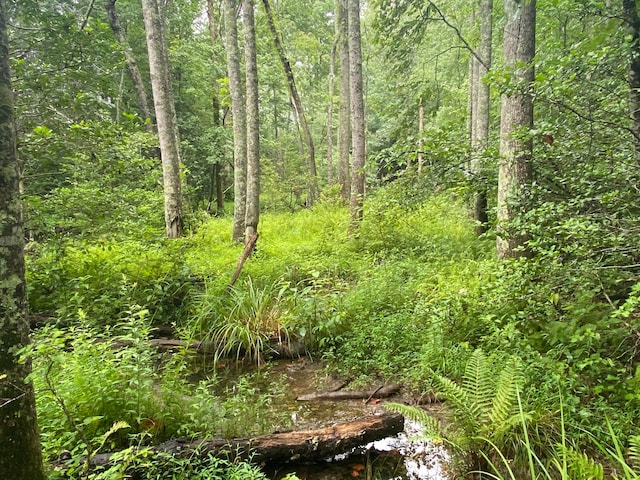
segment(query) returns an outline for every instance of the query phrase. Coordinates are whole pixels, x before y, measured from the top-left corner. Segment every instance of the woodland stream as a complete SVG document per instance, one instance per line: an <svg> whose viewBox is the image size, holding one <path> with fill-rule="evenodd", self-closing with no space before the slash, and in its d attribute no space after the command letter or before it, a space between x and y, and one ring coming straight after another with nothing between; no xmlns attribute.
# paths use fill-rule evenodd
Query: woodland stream
<svg viewBox="0 0 640 480"><path fill-rule="evenodd" d="M271 466L267 473L273 480L279 480L292 473L305 480L332 480L360 478L370 480L447 480L446 467L448 456L443 448L428 441L416 438L420 435L420 427L406 420L404 431L397 435L364 445L351 452L313 464L292 464ZM365 416L385 412L384 407L379 403L366 403L362 400L328 400L304 402L295 400L299 396L336 387L323 376L321 365L305 359L293 360L283 360L271 363L266 376L284 382L284 398L278 401L277 409L288 411L292 422L288 428L299 430L319 428ZM222 384L232 385L239 372L235 368L218 369Z"/></svg>

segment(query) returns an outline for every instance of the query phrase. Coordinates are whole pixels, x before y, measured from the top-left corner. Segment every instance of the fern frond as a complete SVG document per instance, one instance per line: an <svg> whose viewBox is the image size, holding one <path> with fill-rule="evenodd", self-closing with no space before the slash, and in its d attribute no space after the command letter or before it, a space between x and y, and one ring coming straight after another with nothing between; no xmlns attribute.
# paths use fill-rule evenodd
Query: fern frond
<svg viewBox="0 0 640 480"><path fill-rule="evenodd" d="M517 391L522 387L522 367L520 362L516 358L512 358L501 371L498 377L496 390L492 400L492 405L489 414L490 425L496 429L501 429L504 423L508 423L507 420L513 418L517 413Z"/></svg>
<svg viewBox="0 0 640 480"><path fill-rule="evenodd" d="M418 423L424 427L424 431L427 436L432 439L438 439L443 440L446 436L446 432L441 422L424 410L420 408L403 404L390 402L384 404L385 408L391 412L398 413L410 420Z"/></svg>
<svg viewBox="0 0 640 480"><path fill-rule="evenodd" d="M474 412L475 416L481 425L488 423L492 403L493 393L493 387L495 379L490 370L490 364L484 352L480 349L476 349L471 355L467 364L463 378L462 387L467 393L470 402L468 406L470 410Z"/></svg>
<svg viewBox="0 0 640 480"><path fill-rule="evenodd" d="M566 460L568 472L564 472L570 474L570 478L579 478L585 480L604 480L604 471L603 466L585 453L579 452L569 447L562 447L560 453Z"/></svg>
<svg viewBox="0 0 640 480"><path fill-rule="evenodd" d="M635 435L637 436L632 436L629 440L629 457L635 468L640 468L640 435Z"/></svg>

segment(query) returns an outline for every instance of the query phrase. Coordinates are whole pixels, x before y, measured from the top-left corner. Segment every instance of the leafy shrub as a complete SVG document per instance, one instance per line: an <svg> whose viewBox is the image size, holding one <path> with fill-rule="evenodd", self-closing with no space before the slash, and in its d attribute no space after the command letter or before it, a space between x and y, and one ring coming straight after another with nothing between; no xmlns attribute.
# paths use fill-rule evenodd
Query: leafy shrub
<svg viewBox="0 0 640 480"><path fill-rule="evenodd" d="M28 279L30 308L35 315L52 316L67 323L75 318L79 309L83 309L88 320L100 324L114 324L131 305L144 305L149 311L152 322L157 324L179 322L191 291L199 282L182 260L184 245L165 241L157 243L104 240L96 243L80 242L76 244L67 242L53 242L32 251L28 258Z"/></svg>
<svg viewBox="0 0 640 480"><path fill-rule="evenodd" d="M271 409L271 403L281 390L271 383L262 391L252 386L254 379L241 379L234 391L226 391L222 397L214 395L215 379L188 383L189 369L185 356L175 355L163 363L151 348L148 337L150 329L145 310L135 309L120 324L99 332L88 327L72 326L66 332L49 326L36 334L33 345L25 352L33 361L33 378L37 394L37 406L43 446L47 459L55 458L63 450L69 451L76 463L69 468L79 468L80 459L94 453L100 448L111 450L142 442L157 441L176 436L198 436L260 434L283 421L282 414ZM114 425L122 425L117 432L109 433Z"/></svg>

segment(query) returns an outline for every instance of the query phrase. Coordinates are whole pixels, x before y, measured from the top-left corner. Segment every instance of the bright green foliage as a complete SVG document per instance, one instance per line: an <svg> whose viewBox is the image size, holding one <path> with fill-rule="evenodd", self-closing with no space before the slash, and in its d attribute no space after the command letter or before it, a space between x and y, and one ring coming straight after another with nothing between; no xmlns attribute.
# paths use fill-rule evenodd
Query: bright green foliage
<svg viewBox="0 0 640 480"><path fill-rule="evenodd" d="M106 239L92 244L87 242L51 242L45 245L34 245L32 254L28 257L28 282L31 311L44 317L55 316L58 321L73 322L79 310L83 311L89 322L100 324L115 324L131 305L143 305L149 310L151 321L156 324L169 324L180 319L191 290L200 283L184 263L182 257L185 246L161 240L157 243L143 243L131 240L118 242Z"/></svg>
<svg viewBox="0 0 640 480"><path fill-rule="evenodd" d="M231 356L239 360L245 357L261 366L264 362L264 355L269 352L271 342L288 343L290 339L287 329L287 307L279 286L275 284L270 287L262 288L255 286L249 277L245 285L232 288L226 295L221 297L216 293L207 292L196 299L198 312L193 324L197 325L197 335L214 345L216 361L222 358Z"/></svg>
<svg viewBox="0 0 640 480"><path fill-rule="evenodd" d="M177 436L202 436L225 435L230 437L267 431L283 421L282 413L272 411L272 401L281 391L277 385L267 384L264 392L256 387L256 378L242 378L231 393L228 389L215 396L216 381L205 380L191 385L186 379L187 367L186 357L177 354L168 361L161 363L149 344L149 328L146 310L136 309L123 322L101 333L85 327L73 327L66 331L48 328L36 335L33 345L26 352L34 363L33 377L37 391L38 413L45 454L49 459L56 458L63 449L71 453L72 461L68 464L66 474L73 476L87 469L80 461L88 455L120 448L132 444L146 444Z"/></svg>

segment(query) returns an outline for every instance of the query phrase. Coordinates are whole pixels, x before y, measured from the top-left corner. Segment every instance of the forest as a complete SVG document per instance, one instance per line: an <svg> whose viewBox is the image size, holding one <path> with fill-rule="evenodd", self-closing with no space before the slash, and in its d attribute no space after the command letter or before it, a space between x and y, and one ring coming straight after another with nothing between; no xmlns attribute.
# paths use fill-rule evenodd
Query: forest
<svg viewBox="0 0 640 480"><path fill-rule="evenodd" d="M447 452L446 479L632 480L640 478L640 201L640 17L634 0L0 0L0 478L20 480L65 479L305 479L322 478L411 479L437 477L377 474L368 456L340 476L308 477L304 469L275 474L261 453L231 439L259 439L300 429L300 413L284 401L291 389L279 372L297 370L311 382L340 381L343 392L364 391L382 417L418 424L419 439ZM223 455L207 448L204 439L220 439ZM401 391L382 401L383 385ZM200 445L177 453L164 445ZM315 432L304 442L318 448Z"/></svg>

